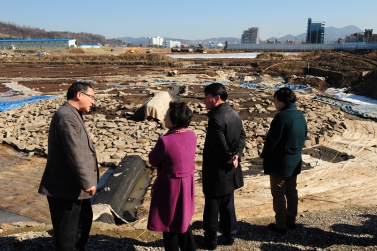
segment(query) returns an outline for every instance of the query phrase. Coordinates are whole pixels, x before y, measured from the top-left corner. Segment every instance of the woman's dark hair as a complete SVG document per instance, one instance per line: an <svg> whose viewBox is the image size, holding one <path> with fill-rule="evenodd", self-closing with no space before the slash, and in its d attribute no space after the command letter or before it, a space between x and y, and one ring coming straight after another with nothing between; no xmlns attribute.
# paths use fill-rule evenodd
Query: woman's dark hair
<svg viewBox="0 0 377 251"><path fill-rule="evenodd" d="M297 98L294 92L294 91L289 88L284 87L279 89L274 93L274 98L275 98L279 101L283 102L286 105L291 103L295 103L297 100Z"/></svg>
<svg viewBox="0 0 377 251"><path fill-rule="evenodd" d="M204 91L205 95L210 94L213 96L215 96L219 95L222 101L226 101L226 100L228 96L227 91L223 84L219 83L213 83L205 87Z"/></svg>
<svg viewBox="0 0 377 251"><path fill-rule="evenodd" d="M169 118L173 125L177 125L179 127L188 127L191 122L191 119L193 114L192 110L188 107L186 103L184 102L171 101L169 104Z"/></svg>
<svg viewBox="0 0 377 251"><path fill-rule="evenodd" d="M81 92L86 93L88 89L89 88L93 89L92 85L90 83L82 82L74 82L69 88L67 92L67 100L72 100L76 96L78 92Z"/></svg>

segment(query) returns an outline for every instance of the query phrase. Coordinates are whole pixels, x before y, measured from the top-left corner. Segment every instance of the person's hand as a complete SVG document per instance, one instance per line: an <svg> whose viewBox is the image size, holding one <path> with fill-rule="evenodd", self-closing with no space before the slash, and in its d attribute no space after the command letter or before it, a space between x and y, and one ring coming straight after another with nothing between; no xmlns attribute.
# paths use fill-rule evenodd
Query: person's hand
<svg viewBox="0 0 377 251"><path fill-rule="evenodd" d="M92 186L92 187L85 190L83 191L89 194L91 196L95 194L96 190L96 186Z"/></svg>
<svg viewBox="0 0 377 251"><path fill-rule="evenodd" d="M234 155L232 158L233 166L233 168L237 168L238 166L238 155Z"/></svg>

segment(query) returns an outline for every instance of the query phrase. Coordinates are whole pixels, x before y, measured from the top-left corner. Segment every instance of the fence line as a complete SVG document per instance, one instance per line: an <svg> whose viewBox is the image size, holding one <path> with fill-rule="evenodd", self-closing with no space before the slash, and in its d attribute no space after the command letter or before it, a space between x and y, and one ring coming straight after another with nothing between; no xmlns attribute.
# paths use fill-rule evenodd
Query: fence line
<svg viewBox="0 0 377 251"><path fill-rule="evenodd" d="M373 50L377 49L377 43L342 43L340 44L227 44L224 50L242 50L246 52L259 51L286 51L291 52L298 51L302 52L302 51L325 50Z"/></svg>

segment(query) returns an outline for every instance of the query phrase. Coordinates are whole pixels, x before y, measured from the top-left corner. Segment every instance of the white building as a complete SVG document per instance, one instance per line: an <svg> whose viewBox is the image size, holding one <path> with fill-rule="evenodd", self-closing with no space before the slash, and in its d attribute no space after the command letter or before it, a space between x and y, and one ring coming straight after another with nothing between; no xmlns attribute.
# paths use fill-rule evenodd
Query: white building
<svg viewBox="0 0 377 251"><path fill-rule="evenodd" d="M220 42L219 43L215 44L217 43L210 43L208 46L208 48L215 49L220 49L224 48L225 44L224 44Z"/></svg>
<svg viewBox="0 0 377 251"><path fill-rule="evenodd" d="M101 45L102 44L96 43L84 43L82 44L78 44L78 47L85 49L100 49Z"/></svg>
<svg viewBox="0 0 377 251"><path fill-rule="evenodd" d="M163 46L163 38L158 36L156 37L148 37L149 41L149 45L159 46Z"/></svg>
<svg viewBox="0 0 377 251"><path fill-rule="evenodd" d="M166 40L165 43L165 47L169 48L180 47L181 47L181 42L177 41L170 40Z"/></svg>
<svg viewBox="0 0 377 251"><path fill-rule="evenodd" d="M19 49L45 49L49 48L52 49L57 48L55 49L64 48L72 48L76 47L76 39L3 39L5 40L0 40L0 49L6 49L10 48Z"/></svg>

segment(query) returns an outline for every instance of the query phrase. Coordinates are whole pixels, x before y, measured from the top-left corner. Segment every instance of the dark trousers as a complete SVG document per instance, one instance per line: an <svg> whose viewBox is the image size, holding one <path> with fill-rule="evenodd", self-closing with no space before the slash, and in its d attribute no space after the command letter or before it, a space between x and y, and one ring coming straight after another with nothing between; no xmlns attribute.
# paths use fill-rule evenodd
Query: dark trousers
<svg viewBox="0 0 377 251"><path fill-rule="evenodd" d="M166 251L180 251L178 250L185 251L195 251L196 249L194 237L192 233L192 232L190 225L185 233L181 233L163 232L163 235L164 247Z"/></svg>
<svg viewBox="0 0 377 251"><path fill-rule="evenodd" d="M55 250L73 251L75 248L79 250L84 248L87 242L92 223L93 215L90 199L78 200L66 200L47 196L47 200L48 200L55 239Z"/></svg>
<svg viewBox="0 0 377 251"><path fill-rule="evenodd" d="M273 197L273 208L275 212L276 227L280 229L286 229L286 222L291 224L295 224L298 208L298 193L296 188L297 184L297 176L287 177L289 178L270 176L271 193Z"/></svg>
<svg viewBox="0 0 377 251"><path fill-rule="evenodd" d="M220 226L221 231L222 229L223 235L227 241L233 241L237 232L236 216L234 204L234 192L226 195L218 197L212 198L205 197L205 204L203 218L204 240L206 243L215 248L217 244L217 231Z"/></svg>

